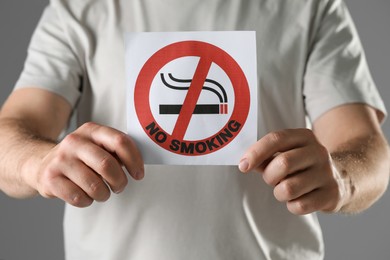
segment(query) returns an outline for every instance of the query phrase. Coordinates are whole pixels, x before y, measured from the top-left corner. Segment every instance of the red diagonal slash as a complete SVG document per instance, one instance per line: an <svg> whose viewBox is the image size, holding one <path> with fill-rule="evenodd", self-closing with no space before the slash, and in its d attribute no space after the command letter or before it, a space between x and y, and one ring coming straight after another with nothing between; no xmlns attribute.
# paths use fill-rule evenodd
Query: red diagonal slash
<svg viewBox="0 0 390 260"><path fill-rule="evenodd" d="M212 59L205 57L200 57L200 59L197 67L191 84L178 117L177 121L173 130L172 137L176 139L183 140L188 127L196 105L197 103L212 63Z"/></svg>

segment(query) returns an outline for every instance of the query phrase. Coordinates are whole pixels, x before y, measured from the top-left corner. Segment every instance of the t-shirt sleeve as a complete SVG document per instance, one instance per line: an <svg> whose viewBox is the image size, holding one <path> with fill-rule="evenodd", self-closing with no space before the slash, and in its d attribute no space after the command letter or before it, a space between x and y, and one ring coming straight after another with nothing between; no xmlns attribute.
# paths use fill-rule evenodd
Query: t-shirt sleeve
<svg viewBox="0 0 390 260"><path fill-rule="evenodd" d="M315 29L305 75L303 90L305 101L306 111L311 121L315 121L319 116L334 107L350 103L363 103L375 108L385 116L386 114L386 109L373 80L368 67L362 45L355 27L345 4L342 0L321 1L326 4L322 12L319 16L319 22Z"/></svg>
<svg viewBox="0 0 390 260"><path fill-rule="evenodd" d="M15 89L30 87L34 87L47 90L57 94L63 97L74 107L80 95L80 87L82 75L82 68L76 56L75 51L71 48L64 25L52 4L51 3L45 10L33 34L31 41L29 45L27 57L24 66L23 70L15 86Z"/></svg>

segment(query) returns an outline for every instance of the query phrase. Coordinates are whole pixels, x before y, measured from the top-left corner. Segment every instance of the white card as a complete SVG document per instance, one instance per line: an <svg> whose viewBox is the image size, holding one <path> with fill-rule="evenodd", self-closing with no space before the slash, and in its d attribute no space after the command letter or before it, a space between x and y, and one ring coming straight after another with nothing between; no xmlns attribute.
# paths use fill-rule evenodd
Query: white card
<svg viewBox="0 0 390 260"><path fill-rule="evenodd" d="M136 141L146 164L189 165L237 165L242 155L257 140L257 74L256 41L255 32L242 31L232 32L167 32L145 33L127 33L125 38L126 50L127 104L127 132Z"/></svg>

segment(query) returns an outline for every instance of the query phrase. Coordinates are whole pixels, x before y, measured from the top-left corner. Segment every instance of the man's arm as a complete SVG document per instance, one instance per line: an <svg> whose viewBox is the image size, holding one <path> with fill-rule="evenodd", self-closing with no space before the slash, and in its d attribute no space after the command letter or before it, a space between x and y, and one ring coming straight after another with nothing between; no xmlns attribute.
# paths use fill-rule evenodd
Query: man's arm
<svg viewBox="0 0 390 260"><path fill-rule="evenodd" d="M350 196L343 204L341 211L347 213L354 213L366 209L374 203L385 191L388 185L390 172L390 158L389 147L385 137L381 129L379 119L384 116L380 115L371 107L359 104L342 106L330 112L325 114L314 123L314 132L319 140L328 150L331 155L333 163L339 175L346 181Z"/></svg>
<svg viewBox="0 0 390 260"><path fill-rule="evenodd" d="M288 208L292 213L301 215L317 211L354 213L364 210L374 203L385 192L389 178L389 148L381 129L376 111L371 107L361 104L350 104L334 108L315 121L313 131L306 129L290 129L267 134L251 147L242 158L239 168L243 172L254 170L261 172L265 182L274 187L274 194L277 200L286 203Z"/></svg>
<svg viewBox="0 0 390 260"><path fill-rule="evenodd" d="M60 133L67 123L71 112L71 108L67 101L57 95L47 91L36 88L25 88L13 92L5 103L0 112L0 189L10 196L18 198L24 198L33 196L39 193L46 198L57 197L75 206L81 207L90 205L94 201L106 201L110 195L110 190L117 193L122 191L127 183L127 178L122 168L122 164L135 179L142 179L144 172L142 157L134 143L127 135L114 129L91 123L86 124L67 136L59 144L55 141Z"/></svg>

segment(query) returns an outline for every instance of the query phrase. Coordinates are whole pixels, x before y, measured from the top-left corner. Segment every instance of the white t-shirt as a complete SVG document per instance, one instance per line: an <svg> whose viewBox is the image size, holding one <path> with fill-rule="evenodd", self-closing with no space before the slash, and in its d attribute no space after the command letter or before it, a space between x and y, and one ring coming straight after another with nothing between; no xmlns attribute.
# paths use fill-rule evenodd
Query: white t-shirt
<svg viewBox="0 0 390 260"><path fill-rule="evenodd" d="M62 95L74 107L78 123L92 121L126 131L125 100L126 93L124 55L124 33L146 31L211 31L256 30L258 61L259 105L258 138L270 131L287 128L306 127L306 117L313 121L329 109L343 104L358 102L370 105L385 113L385 109L370 75L359 39L344 3L339 0L117 0L52 0L45 12L32 38L25 67L15 88L34 86ZM265 184L259 174L239 174L237 167L223 166L146 166L146 177L140 182L131 180L126 190L120 195L113 195L106 203L94 203L90 208L80 209L67 205L64 223L66 258L70 260L83 259L135 260L262 259L323 259L324 250L320 227L315 214L296 216L288 212L285 205L276 201L272 189Z"/></svg>

